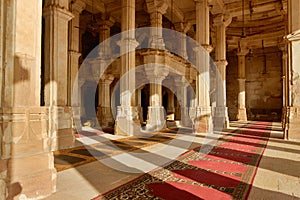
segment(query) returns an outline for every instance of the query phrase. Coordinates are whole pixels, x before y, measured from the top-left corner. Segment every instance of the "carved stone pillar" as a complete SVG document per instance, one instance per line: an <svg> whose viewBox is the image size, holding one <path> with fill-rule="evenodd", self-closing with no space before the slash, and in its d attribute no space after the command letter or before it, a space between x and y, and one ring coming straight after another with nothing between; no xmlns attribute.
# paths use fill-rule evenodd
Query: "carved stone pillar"
<svg viewBox="0 0 300 200"><path fill-rule="evenodd" d="M44 107L40 107L41 69L41 58L42 6L42 1L38 0L30 1L1 1L0 12L0 58L1 75L0 104L0 144L1 148L0 153L0 199L41 199L46 197L55 191L56 181L56 171L54 167L54 158L49 146L50 140L48 133L48 108Z"/></svg>
<svg viewBox="0 0 300 200"><path fill-rule="evenodd" d="M115 22L114 19L111 17L107 18L109 19L101 19L101 21L99 23L99 31L100 29L99 40L101 44L103 41L104 43L102 45L104 46L100 46L103 48L99 48L99 55L101 59L110 59L111 53L111 47L109 43L110 42L104 42L107 38L108 40L110 37L110 31L111 25L112 27Z"/></svg>
<svg viewBox="0 0 300 200"><path fill-rule="evenodd" d="M148 113L147 124L146 128L153 131L161 130L165 125L165 110L163 106L162 105L162 82L164 79L168 74L168 69L161 65L153 64L148 64L145 68L146 75L150 82L150 105L148 108Z"/></svg>
<svg viewBox="0 0 300 200"><path fill-rule="evenodd" d="M210 39L209 34L210 30L209 17L209 9L208 0L195 0L196 12L196 40L206 51L199 47L194 48L196 60L196 66L199 73L197 77L197 85L196 89L197 101L197 108L195 122L195 126L196 132L205 132L209 130L211 124L211 110L209 94L210 82L209 72L210 60L210 52L212 51L212 47L210 45Z"/></svg>
<svg viewBox="0 0 300 200"><path fill-rule="evenodd" d="M171 90L167 90L168 99L167 106L168 106L167 109L167 113L169 117L169 120L174 120L175 118L174 119L175 115L174 117L175 112L174 101L174 94Z"/></svg>
<svg viewBox="0 0 300 200"><path fill-rule="evenodd" d="M283 43L279 45L279 49L282 51L282 80L283 96L283 100L282 119L282 127L284 131L284 135L285 139L287 135L288 123L288 118L287 120L288 112L288 104L289 106L288 98L289 100L288 93L289 84L288 77L288 58L287 43L283 42L285 43Z"/></svg>
<svg viewBox="0 0 300 200"><path fill-rule="evenodd" d="M187 49L186 34L189 29L190 29L191 25L190 23L186 24L185 24L182 22L178 23L175 23L175 30L181 32L182 34L179 39L180 40L179 43L178 50L179 48L178 52L180 56L186 59L188 59Z"/></svg>
<svg viewBox="0 0 300 200"><path fill-rule="evenodd" d="M181 78L175 79L175 86L177 87L176 92L177 90L177 96L181 110L181 125L187 127L192 125L191 118L190 120L189 113L189 109L187 105L188 104L187 100L188 100L187 88L189 84L184 77L179 77Z"/></svg>
<svg viewBox="0 0 300 200"><path fill-rule="evenodd" d="M238 60L238 82L239 86L238 101L238 109L237 120L240 121L247 121L246 102L246 92L245 83L246 79L245 72L246 65L245 60L246 54L249 52L245 49L240 49L238 53L237 52Z"/></svg>
<svg viewBox="0 0 300 200"><path fill-rule="evenodd" d="M75 121L80 121L80 100L79 91L80 89L78 85L78 80L76 79L78 75L79 63L79 59L81 55L79 48L80 48L80 32L79 28L80 24L80 15L86 5L84 1L82 0L77 0L70 4L70 10L74 16L74 17L69 23L69 30L68 59L68 105L72 105L73 120L74 118L73 126ZM76 129L79 130L81 129L81 124L79 123L77 124L76 125Z"/></svg>
<svg viewBox="0 0 300 200"><path fill-rule="evenodd" d="M105 74L107 75L102 76L99 83L98 90L98 106L97 117L100 123L101 128L111 127L113 124L113 118L111 110L111 102L110 85L114 79L114 76L109 74Z"/></svg>
<svg viewBox="0 0 300 200"><path fill-rule="evenodd" d="M300 2L297 0L288 0L288 23L289 27L288 32L289 33L286 37L289 43L288 46L288 57L289 61L288 72L288 79L289 83L288 88L288 112L287 110L288 125L286 134L286 138L291 139L300 139L300 94L300 62L299 58L300 44Z"/></svg>
<svg viewBox="0 0 300 200"><path fill-rule="evenodd" d="M165 44L163 39L162 30L162 17L165 13L168 7L167 3L162 0L157 0L159 1L153 0L146 0L147 11L150 15L150 26L153 27L150 31L150 35L149 44L150 48L159 49L163 49L165 48Z"/></svg>
<svg viewBox="0 0 300 200"><path fill-rule="evenodd" d="M58 2L51 0L46 0L43 10L43 15L45 19L45 47L44 51L45 75L45 105L50 107L49 126L50 130L49 131L52 136L52 148L53 150L72 146L74 142L74 137L72 127L72 113L70 108L68 105L68 42L68 22L74 17L72 13L68 11L68 0L62 0Z"/></svg>
<svg viewBox="0 0 300 200"><path fill-rule="evenodd" d="M216 105L214 119L214 128L222 130L223 128L227 128L229 126L228 109L226 106L226 67L228 63L227 64L226 57L226 27L230 24L231 20L231 18L229 15L228 19L225 14L219 14L214 20L214 25L216 28L216 39L215 60L215 64L217 68L219 73L216 78L217 84L217 88Z"/></svg>
<svg viewBox="0 0 300 200"><path fill-rule="evenodd" d="M140 130L140 123L138 117L138 109L136 106L134 90L135 92L135 84L136 80L134 71L135 67L135 48L139 45L135 38L135 32L130 30L135 30L135 0L122 0L122 15L121 32L128 31L128 32L122 34L121 42L119 43L122 56L121 57L121 69L120 92L120 105L117 110L117 116L115 130L115 134L120 135L131 135L138 134ZM133 73L128 73L131 69Z"/></svg>

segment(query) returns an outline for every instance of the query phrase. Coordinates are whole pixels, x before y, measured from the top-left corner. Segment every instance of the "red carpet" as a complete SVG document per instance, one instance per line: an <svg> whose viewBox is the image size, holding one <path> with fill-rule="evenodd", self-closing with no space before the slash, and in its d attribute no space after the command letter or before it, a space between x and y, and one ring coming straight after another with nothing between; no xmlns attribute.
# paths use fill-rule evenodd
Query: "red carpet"
<svg viewBox="0 0 300 200"><path fill-rule="evenodd" d="M102 199L162 199L173 200L214 199L247 199L260 160L267 143L271 131L263 130L271 123L267 122L257 122L246 129L226 134L218 140L217 144L213 147L209 154L202 157L199 151L199 147L184 154L168 165L162 168L149 172L128 183L95 198L95 200Z"/></svg>

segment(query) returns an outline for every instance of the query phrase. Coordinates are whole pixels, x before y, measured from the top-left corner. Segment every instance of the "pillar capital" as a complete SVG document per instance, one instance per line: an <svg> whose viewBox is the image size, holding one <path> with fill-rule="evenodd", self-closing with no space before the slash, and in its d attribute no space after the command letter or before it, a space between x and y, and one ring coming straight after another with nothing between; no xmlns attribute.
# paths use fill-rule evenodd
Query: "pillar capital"
<svg viewBox="0 0 300 200"><path fill-rule="evenodd" d="M72 1L70 5L70 9L72 12L73 13L75 12L79 14L86 8L86 4L85 1L81 0L75 0L77 1Z"/></svg>
<svg viewBox="0 0 300 200"><path fill-rule="evenodd" d="M60 18L65 19L67 21L68 21L75 17L74 16L71 12L63 7L58 6L54 5L48 5L50 6L45 6L43 9L43 17L46 18L50 17L55 15L56 16Z"/></svg>
<svg viewBox="0 0 300 200"><path fill-rule="evenodd" d="M44 4L44 8L49 7L54 7L68 10L69 8L69 0L45 0Z"/></svg>
<svg viewBox="0 0 300 200"><path fill-rule="evenodd" d="M111 26L113 26L116 20L111 16L102 16L98 22L97 20L97 24L98 24L100 28L100 32L102 30L104 30L110 29Z"/></svg>
<svg viewBox="0 0 300 200"><path fill-rule="evenodd" d="M226 67L228 64L227 60L218 60L213 63L218 67Z"/></svg>
<svg viewBox="0 0 300 200"><path fill-rule="evenodd" d="M100 81L101 83L110 84L112 83L114 79L114 75L112 74L103 74L100 79Z"/></svg>
<svg viewBox="0 0 300 200"><path fill-rule="evenodd" d="M190 29L192 25L192 23L188 22L178 22L174 24L175 30L182 33L186 34Z"/></svg>
<svg viewBox="0 0 300 200"><path fill-rule="evenodd" d="M241 48L237 50L239 51L235 54L238 56L245 56L249 53L249 49L245 48Z"/></svg>
<svg viewBox="0 0 300 200"><path fill-rule="evenodd" d="M220 13L222 14L218 14L214 17L213 21L213 25L216 26L224 26L226 27L231 23L232 19L232 15L231 17L230 13Z"/></svg>
<svg viewBox="0 0 300 200"><path fill-rule="evenodd" d="M200 46L202 47L198 46L197 46L192 49L196 52L200 52L204 49L209 53L211 53L212 52L214 48L211 46L213 45L203 44Z"/></svg>
<svg viewBox="0 0 300 200"><path fill-rule="evenodd" d="M179 77L176 77L174 80L176 88L177 87L186 87L191 83L183 76Z"/></svg>
<svg viewBox="0 0 300 200"><path fill-rule="evenodd" d="M147 77L150 81L155 80L161 81L169 74L169 70L165 66L157 64L147 64L147 66L145 66L145 73Z"/></svg>
<svg viewBox="0 0 300 200"><path fill-rule="evenodd" d="M167 10L168 6L167 2L166 2L163 0L146 0L146 10L149 14L158 12L162 14L165 14Z"/></svg>

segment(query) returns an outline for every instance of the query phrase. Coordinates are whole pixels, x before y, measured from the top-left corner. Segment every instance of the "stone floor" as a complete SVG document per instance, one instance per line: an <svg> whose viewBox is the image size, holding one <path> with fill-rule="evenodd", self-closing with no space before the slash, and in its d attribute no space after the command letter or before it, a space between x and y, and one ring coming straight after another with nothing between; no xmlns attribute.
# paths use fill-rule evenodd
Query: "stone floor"
<svg viewBox="0 0 300 200"><path fill-rule="evenodd" d="M180 154L201 144L209 142L214 142L218 136L199 134L199 138L192 135L179 134L171 139L172 145L166 145L166 143L155 143L150 145L146 145L133 151L122 151L116 154L108 153L116 151L112 145L107 146L107 156L92 162L58 172L57 181L57 192L45 199L50 200L83 200L90 199L127 182L139 176L145 172L149 171L159 166L168 160L176 158ZM275 138L283 136L280 130L280 123L272 123L271 129L271 137L264 153L254 180L253 186L250 192L249 199L262 200L272 199L273 200L300 199L300 141L289 141ZM98 137L79 138L77 141L78 145L84 145L88 146L102 144L108 141L107 137L112 140L120 139L120 137L114 137L111 135L102 135L101 139ZM228 131L232 131L236 129L242 129L243 123L236 122L232 122ZM163 160L157 160L155 155L160 155L159 158L167 158Z"/></svg>

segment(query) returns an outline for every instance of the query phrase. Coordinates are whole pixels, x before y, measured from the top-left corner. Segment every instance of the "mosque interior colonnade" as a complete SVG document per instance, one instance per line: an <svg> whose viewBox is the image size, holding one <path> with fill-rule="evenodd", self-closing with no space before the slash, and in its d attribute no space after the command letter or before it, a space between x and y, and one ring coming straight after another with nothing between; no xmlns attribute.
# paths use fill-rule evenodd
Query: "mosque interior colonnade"
<svg viewBox="0 0 300 200"><path fill-rule="evenodd" d="M180 126L191 127L193 123L202 124L196 131L206 131L212 122L218 130L227 129L230 120L246 121L251 120L262 120L281 121L285 139L300 139L299 106L299 56L300 4L298 0L253 0L246 4L244 0L124 0L120 1L102 0L54 0L10 1L0 0L0 66L2 70L0 75L1 139L0 198L15 194L21 185L23 189L19 193L30 198L42 198L49 195L55 191L57 174L54 165L53 151L73 147L75 143L75 133L85 126L96 128L97 121L102 128L113 134L132 136L136 131L144 128L155 131L167 127ZM151 27L151 31L141 34L129 30ZM128 72L135 69L136 73L128 75ZM108 44L109 38L118 38ZM125 94L129 91L133 91L131 97ZM100 49L94 48L103 43ZM87 69L81 73L81 68Z"/></svg>

